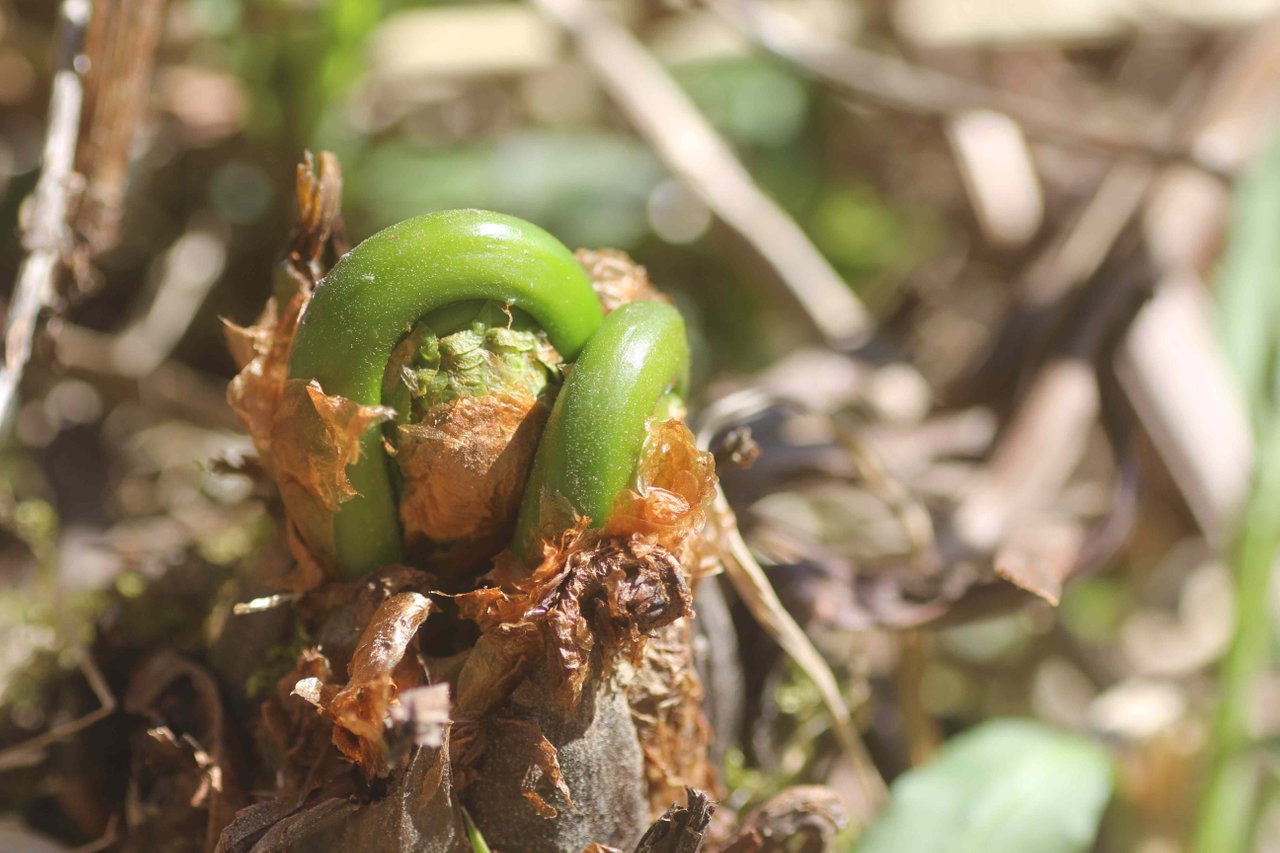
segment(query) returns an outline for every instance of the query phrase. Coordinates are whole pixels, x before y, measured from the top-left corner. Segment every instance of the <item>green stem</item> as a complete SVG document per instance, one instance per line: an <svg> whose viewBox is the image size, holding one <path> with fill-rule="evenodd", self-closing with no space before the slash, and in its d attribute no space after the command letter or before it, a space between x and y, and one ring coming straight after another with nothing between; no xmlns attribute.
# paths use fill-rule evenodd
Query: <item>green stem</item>
<svg viewBox="0 0 1280 853"><path fill-rule="evenodd" d="M1280 526L1276 519L1276 508L1280 506L1280 429L1275 429L1268 441L1259 442L1257 476L1235 549L1236 587L1236 632L1221 671L1222 694L1210 742L1211 770L1197 819L1193 850L1203 853L1225 853L1247 850L1258 809L1259 762L1249 754L1256 744L1248 728L1248 711L1254 705L1257 684L1270 663L1273 638L1269 615L1271 573L1280 547Z"/></svg>
<svg viewBox="0 0 1280 853"><path fill-rule="evenodd" d="M326 394L343 396L363 405L379 404L385 367L397 342L426 314L462 300L491 300L523 310L542 326L551 342L566 360L574 359L601 322L602 313L588 277L568 249L540 228L515 218L487 211L457 210L429 214L401 222L364 241L340 261L318 285L297 331L290 362L289 377L317 380ZM396 501L379 429L370 429L362 439L361 458L346 471L359 496L343 504L334 519L334 545L339 569L344 577L355 578L401 558L402 546Z"/></svg>
<svg viewBox="0 0 1280 853"><path fill-rule="evenodd" d="M647 435L647 425L670 390L683 397L687 383L689 352L683 320L675 309L663 303L643 301L626 304L609 314L583 349L561 389L547 423L521 504L513 547L516 553L527 558L541 526L543 501L550 499L566 501L568 507L598 528L606 522L620 491L633 486L637 464Z"/></svg>

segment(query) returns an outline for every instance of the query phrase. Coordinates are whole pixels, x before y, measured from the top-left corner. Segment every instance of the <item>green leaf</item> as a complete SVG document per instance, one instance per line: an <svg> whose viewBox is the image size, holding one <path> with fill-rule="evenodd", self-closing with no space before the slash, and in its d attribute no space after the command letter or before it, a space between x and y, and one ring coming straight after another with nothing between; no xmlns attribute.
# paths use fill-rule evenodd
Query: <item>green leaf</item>
<svg viewBox="0 0 1280 853"><path fill-rule="evenodd" d="M462 814L465 825L467 836L472 849L473 853L490 853L490 849L481 833L474 823L468 812L463 807Z"/></svg>
<svg viewBox="0 0 1280 853"><path fill-rule="evenodd" d="M1026 720L1006 719L989 721L949 741L931 762L900 777L892 787L889 805L856 848L861 853L928 853L932 851L998 853L1063 853L1091 848L1103 810L1111 794L1112 774L1107 750L1087 739Z"/></svg>
<svg viewBox="0 0 1280 853"><path fill-rule="evenodd" d="M1229 243L1217 283L1220 337L1229 361L1238 378L1256 422L1262 423L1272 416L1278 403L1275 385L1280 334L1280 139L1276 139L1260 157L1235 190Z"/></svg>

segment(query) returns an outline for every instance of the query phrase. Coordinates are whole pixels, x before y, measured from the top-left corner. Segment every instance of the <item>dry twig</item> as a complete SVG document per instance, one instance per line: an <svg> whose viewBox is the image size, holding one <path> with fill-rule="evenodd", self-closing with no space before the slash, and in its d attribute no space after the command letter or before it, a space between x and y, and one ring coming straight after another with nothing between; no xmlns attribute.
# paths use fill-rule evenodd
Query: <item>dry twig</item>
<svg viewBox="0 0 1280 853"><path fill-rule="evenodd" d="M794 620L782 604L764 572L747 545L737 526L735 517L722 490L718 486L714 508L725 552L726 573L738 594L755 619L814 683L832 720L833 729L842 749L855 766L869 818L887 799L885 784L851 720L851 712L841 693L835 676L803 630Z"/></svg>
<svg viewBox="0 0 1280 853"><path fill-rule="evenodd" d="M19 272L5 328L5 362L0 371L0 423L6 422L12 412L25 365L30 358L38 315L53 301L57 274L69 252L71 240L67 219L73 192L73 170L83 98L83 85L76 64L81 52L91 12L91 0L63 0L60 8L58 69L53 78L41 175L26 211L23 242L28 254Z"/></svg>
<svg viewBox="0 0 1280 853"><path fill-rule="evenodd" d="M45 749L53 744L66 739L114 713L117 707L117 702L100 671L86 648L78 648L77 653L80 669L99 703L99 707L71 721L58 725L46 732L19 743L0 752L0 771L32 766L43 760Z"/></svg>
<svg viewBox="0 0 1280 853"><path fill-rule="evenodd" d="M1119 153L1135 154L1158 161L1188 161L1210 172L1217 166L1178 144L1158 125L1151 131L1149 123L1120 119L1097 112L1085 113L1034 97L987 86L890 56L829 40L814 32L802 32L794 20L765 6L745 0L705 0L709 6L759 48L850 97L919 114L949 116L977 108L1005 113L1029 133L1055 142Z"/></svg>
<svg viewBox="0 0 1280 853"><path fill-rule="evenodd" d="M77 157L77 170L87 178L83 196L76 214L75 229L98 254L114 246L118 238L121 210L126 189L132 140L146 108L156 50L163 25L165 0L127 0L100 4L89 28L85 51L90 63L85 79L86 90L82 139Z"/></svg>
<svg viewBox="0 0 1280 853"><path fill-rule="evenodd" d="M872 319L847 284L794 221L758 187L726 143L663 68L629 31L609 17L603 7L591 0L534 0L536 6L570 33L579 52L601 83L674 173L691 187L710 209L760 253L829 344L844 349L865 342L874 327Z"/></svg>

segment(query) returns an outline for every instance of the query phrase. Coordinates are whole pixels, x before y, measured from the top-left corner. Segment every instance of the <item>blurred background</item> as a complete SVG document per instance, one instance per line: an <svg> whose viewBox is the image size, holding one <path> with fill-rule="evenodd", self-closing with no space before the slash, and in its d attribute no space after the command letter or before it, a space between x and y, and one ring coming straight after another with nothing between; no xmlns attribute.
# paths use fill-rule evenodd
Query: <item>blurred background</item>
<svg viewBox="0 0 1280 853"><path fill-rule="evenodd" d="M1008 820L1087 827L1084 844L1107 850L1280 849L1274 561L1280 530L1280 202L1280 4L1271 0L796 0L440 2L353 0L121 0L80 28L81 0L0 0L0 290L10 314L0 412L0 744L0 833L34 844L31 826L72 846L112 838L134 792L104 790L93 762L128 761L111 736L131 664L158 642L195 655L228 609L227 585L274 537L268 502L225 463L251 451L223 396L233 370L221 318L245 325L259 314L296 213L293 170L308 148L341 158L347 230L355 241L414 213L449 207L486 207L534 220L571 246L626 250L685 313L694 340L697 425L719 456L726 493L779 594L837 674L881 777L918 780L909 798L895 785L888 817L907 827L986 779L993 793L1025 804ZM858 795L816 691L727 591L744 675L710 687L729 806L742 809L795 782L823 782ZM1022 744L1007 717L1035 718L1058 738ZM982 730L989 748L946 763L950 740ZM143 612L144 591L158 584L183 606ZM893 825L877 828L880 850L913 848Z"/></svg>

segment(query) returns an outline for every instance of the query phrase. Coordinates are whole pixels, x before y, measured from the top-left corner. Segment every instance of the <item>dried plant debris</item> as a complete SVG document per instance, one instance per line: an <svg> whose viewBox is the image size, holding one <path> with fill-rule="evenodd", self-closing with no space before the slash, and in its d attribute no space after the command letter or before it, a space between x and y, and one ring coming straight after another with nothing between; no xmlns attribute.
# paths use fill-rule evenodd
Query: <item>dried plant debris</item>
<svg viewBox="0 0 1280 853"><path fill-rule="evenodd" d="M228 386L227 400L248 431L263 465L288 496L290 546L301 568L283 579L284 588L303 590L317 586L333 557L331 518L339 505L356 494L346 475L346 466L358 458L361 438L369 427L393 417L393 410L377 406L362 406L341 397L326 395L318 384L288 378L289 359L299 322L316 283L347 247L340 216L341 174L335 156L322 151L317 164L309 155L298 168L297 189L300 217L281 265L293 285L268 302L257 324L246 328L225 322L228 346L241 370Z"/></svg>
<svg viewBox="0 0 1280 853"><path fill-rule="evenodd" d="M847 412L831 414L794 401L781 405L768 404L735 420L747 420L762 454L750 472L726 471L724 489L746 525L745 533L754 550L776 569L770 574L781 596L809 626L827 624L843 630L910 627L944 619L961 621L1023 604L1030 594L1056 605L1067 580L1081 569L1097 519L1088 506L1026 507L990 547L975 547L958 534L957 514L984 468L976 458L989 450L990 430L977 419L946 414L919 421L852 421ZM801 387L813 365L797 357L773 368L778 386ZM875 388L874 374L844 403L848 410L871 407L865 396Z"/></svg>
<svg viewBox="0 0 1280 853"><path fill-rule="evenodd" d="M618 656L627 656L638 662L645 638L662 626L692 614L692 598L680 562L668 550L637 535L628 539L598 539L589 547L578 544L582 539L597 539L579 530L562 552L554 553L530 576L501 587L485 588L458 597L462 614L476 621L484 631L526 661L541 652L558 701L567 708L577 703L588 675L593 654L599 646L607 670Z"/></svg>
<svg viewBox="0 0 1280 853"><path fill-rule="evenodd" d="M291 232L283 265L298 283L300 289L307 292L350 247L341 215L342 177L340 165L336 155L323 150L316 158L307 150L303 162L297 165L295 186L300 219Z"/></svg>
<svg viewBox="0 0 1280 853"><path fill-rule="evenodd" d="M431 610L430 600L417 592L404 592L393 596L384 602L364 631L348 668L349 680L342 688L315 676L299 680L293 689L297 695L315 706L324 717L334 723L333 742L345 756L359 765L367 778L386 775L391 769L390 752L385 736L392 709L399 701L400 691L420 685L425 674L415 656L406 654L418 630Z"/></svg>
<svg viewBox="0 0 1280 853"><path fill-rule="evenodd" d="M1054 607L1059 604L1064 584L1078 564L1086 539L1084 525L1073 519L1031 518L1011 532L994 554L993 567L998 576L1039 597Z"/></svg>
<svg viewBox="0 0 1280 853"><path fill-rule="evenodd" d="M690 431L678 420L654 421L639 470L637 489L620 495L614 515L602 531L589 531L581 525L568 528L556 542L545 542L542 562L531 574L513 558L501 559L489 577L497 583L458 597L461 614L478 623L483 633L481 655L464 669L459 684L460 704L472 704L477 682L480 668L489 672L495 692L511 684L513 673L541 648L560 700L569 706L576 702L588 672L587 664L599 641L607 673L619 654L638 662L646 638L667 624L692 614L687 565L679 556L701 531L716 482L711 454L696 450Z"/></svg>
<svg viewBox="0 0 1280 853"><path fill-rule="evenodd" d="M271 458L272 425L283 394L288 371L288 362L293 340L302 311L309 298L309 291L300 291L280 309L274 299L269 300L255 325L244 328L224 320L224 328L229 349L240 371L228 385L227 402L244 424L264 464Z"/></svg>
<svg viewBox="0 0 1280 853"><path fill-rule="evenodd" d="M636 264L627 253L613 249L603 249L593 250L581 249L574 253L579 262L588 273L596 293L605 311L611 311L628 302L639 300L663 300L667 299L651 283L644 267Z"/></svg>
<svg viewBox="0 0 1280 853"><path fill-rule="evenodd" d="M725 853L823 853L831 848L835 837L848 823L847 811L840 796L835 790L822 786L795 786L784 790L750 812L740 822L735 837L720 849Z"/></svg>
<svg viewBox="0 0 1280 853"><path fill-rule="evenodd" d="M712 734L702 706L703 688L693 661L692 625L689 619L680 619L660 629L644 647L643 656L625 682L632 718L645 757L644 768L650 806L655 814L690 785L715 793L719 792L720 786L712 765L706 758Z"/></svg>
<svg viewBox="0 0 1280 853"><path fill-rule="evenodd" d="M636 853L697 853L707 839L716 806L705 793L691 788L686 788L686 807L672 804L666 811L644 834L636 847Z"/></svg>
<svg viewBox="0 0 1280 853"><path fill-rule="evenodd" d="M652 421L637 475L637 489L621 494L603 534L607 536L644 536L683 556L682 548L687 544L695 544L702 531L715 492L716 478L714 456L697 448L691 433L682 421L674 419Z"/></svg>
<svg viewBox="0 0 1280 853"><path fill-rule="evenodd" d="M478 726L472 748L456 759L461 787L462 762L469 762L472 771L463 794L464 803L492 848L511 850L577 850L592 842L630 846L651 819L643 787L643 758L624 694L611 680L591 679L580 702L572 710L560 707L544 674L535 672L518 685L500 711L491 714Z"/></svg>
<svg viewBox="0 0 1280 853"><path fill-rule="evenodd" d="M449 761L448 736L445 732L443 748L417 750L403 770L392 775L384 795L368 803L347 796L332 796L302 807L272 800L242 810L219 838L218 853L270 853L303 850L313 853L352 851L382 851L427 850L442 853L470 853Z"/></svg>
<svg viewBox="0 0 1280 853"><path fill-rule="evenodd" d="M292 670L281 677L272 696L263 705L261 711L261 737L266 756L274 768L277 802L298 807L315 792L328 789L337 781L346 776L350 766L333 745L333 724L316 713L315 708L294 695L297 683L314 679L322 683L331 683L334 678L329 660L318 650L309 647L301 653ZM353 790L349 783L343 790Z"/></svg>
<svg viewBox="0 0 1280 853"><path fill-rule="evenodd" d="M224 321L229 348L240 370L228 388L228 401L244 424L264 461L271 457L270 439L275 412L283 395L289 356L299 320L316 282L324 275L330 265L349 248L343 230L340 210L342 178L337 158L329 152L321 152L317 161L308 151L303 162L297 166L296 188L299 216L281 265L296 284L292 291L269 300L257 323L246 328Z"/></svg>
<svg viewBox="0 0 1280 853"><path fill-rule="evenodd" d="M160 651L145 660L134 672L123 701L124 711L146 717L150 725L133 739L133 772L126 794L126 819L130 837L138 841L149 839L158 844L173 836L190 837L197 831L211 849L219 833L245 802L238 745L233 727L224 710L217 682L205 668L171 651Z"/></svg>

